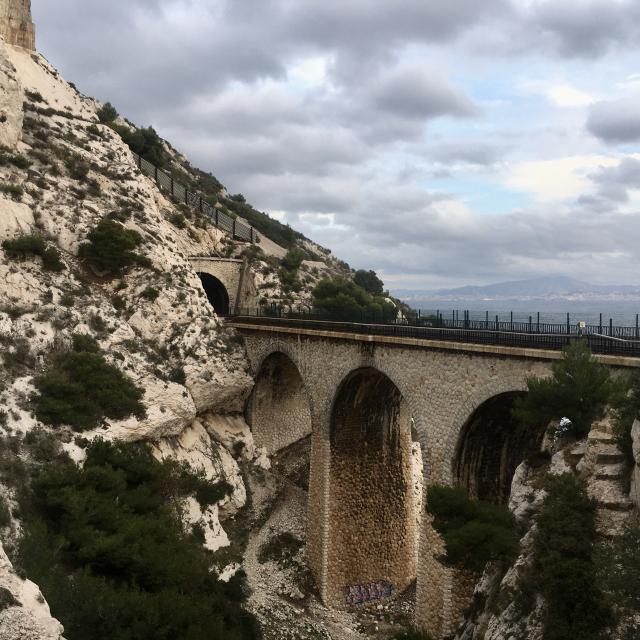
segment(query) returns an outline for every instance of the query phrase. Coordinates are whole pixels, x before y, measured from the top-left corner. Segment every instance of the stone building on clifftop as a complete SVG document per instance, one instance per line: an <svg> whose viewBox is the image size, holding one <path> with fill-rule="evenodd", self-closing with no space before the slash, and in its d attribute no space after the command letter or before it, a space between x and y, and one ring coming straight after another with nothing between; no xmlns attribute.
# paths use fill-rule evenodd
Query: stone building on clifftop
<svg viewBox="0 0 640 640"><path fill-rule="evenodd" d="M35 28L31 14L31 0L0 0L0 35L5 39L7 43L20 46L31 50L35 50Z"/></svg>

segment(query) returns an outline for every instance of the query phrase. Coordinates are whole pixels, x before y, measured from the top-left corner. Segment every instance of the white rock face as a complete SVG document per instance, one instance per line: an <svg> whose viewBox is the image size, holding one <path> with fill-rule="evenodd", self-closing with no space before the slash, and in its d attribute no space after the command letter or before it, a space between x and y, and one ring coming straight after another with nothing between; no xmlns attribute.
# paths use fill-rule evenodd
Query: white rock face
<svg viewBox="0 0 640 640"><path fill-rule="evenodd" d="M526 521L535 513L540 509L546 495L545 490L535 488L531 482L532 471L525 460L517 467L512 481L512 485L509 503L509 508L518 522L521 523Z"/></svg>
<svg viewBox="0 0 640 640"><path fill-rule="evenodd" d="M0 546L0 587L9 591L19 606L12 606L0 611L0 640L62 640L63 626L51 616L49 608L38 588L34 583L28 580L23 580L17 576L1 545Z"/></svg>
<svg viewBox="0 0 640 640"><path fill-rule="evenodd" d="M209 434L213 439L242 460L247 461L255 460L257 453L252 433L243 416L235 415L205 414L202 418L202 423Z"/></svg>
<svg viewBox="0 0 640 640"><path fill-rule="evenodd" d="M640 421L635 419L631 433L633 445L633 454L635 462L635 466L632 473L630 497L634 504L636 509L640 509Z"/></svg>
<svg viewBox="0 0 640 640"><path fill-rule="evenodd" d="M14 149L20 140L24 113L22 107L23 95L21 86L14 66L7 56L8 45L0 38L0 145Z"/></svg>
<svg viewBox="0 0 640 640"><path fill-rule="evenodd" d="M205 546L212 551L229 545L229 540L219 520L219 513L232 516L246 503L246 491L238 465L229 452L211 437L200 421L196 420L177 437L164 438L155 444L155 455L160 459L171 459L186 463L194 472L201 474L211 483L226 482L231 486L231 493L218 503L202 511L198 503L192 498L188 499L185 505L185 522L188 527L198 524L205 532Z"/></svg>

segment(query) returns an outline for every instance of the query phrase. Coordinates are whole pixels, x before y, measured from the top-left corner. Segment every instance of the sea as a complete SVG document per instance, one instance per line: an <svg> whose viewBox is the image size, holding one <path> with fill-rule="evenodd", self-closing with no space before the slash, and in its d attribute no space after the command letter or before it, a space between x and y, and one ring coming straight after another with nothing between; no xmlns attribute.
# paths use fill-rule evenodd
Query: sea
<svg viewBox="0 0 640 640"><path fill-rule="evenodd" d="M530 316L535 323L540 312L540 323L566 323L568 313L571 325L582 321L588 324L597 325L601 321L608 325L611 318L614 325L632 327L636 326L636 315L640 313L640 301L616 300L594 300L582 301L561 299L499 300L433 300L420 298L406 301L414 308L419 308L422 315L435 315L437 310L450 320L457 311L459 319L464 318L464 311L468 311L472 320L485 320L488 311L490 321L494 321L497 314L499 321L509 321L513 312L513 322L527 322Z"/></svg>

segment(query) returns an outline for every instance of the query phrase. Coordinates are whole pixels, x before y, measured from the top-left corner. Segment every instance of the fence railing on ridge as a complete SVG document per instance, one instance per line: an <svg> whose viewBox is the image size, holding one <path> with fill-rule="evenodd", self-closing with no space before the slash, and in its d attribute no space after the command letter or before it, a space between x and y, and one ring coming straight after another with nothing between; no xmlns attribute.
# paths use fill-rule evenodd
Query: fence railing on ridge
<svg viewBox="0 0 640 640"><path fill-rule="evenodd" d="M298 310L262 307L249 309L240 309L228 319L236 321L264 325L284 326L352 333L422 339L439 340L490 345L540 349L560 350L577 340L586 340L594 354L640 357L639 327L615 327L611 325L588 325L583 328L576 325L537 323L477 321L414 316L409 318L387 317L372 313L334 314L302 308Z"/></svg>
<svg viewBox="0 0 640 640"><path fill-rule="evenodd" d="M202 195L189 190L172 176L137 154L132 152L133 157L142 173L154 179L159 188L170 193L173 198L198 211L203 215L208 217L216 227L229 234L235 239L246 242L254 243L259 242L259 235L254 228L219 210L204 199Z"/></svg>

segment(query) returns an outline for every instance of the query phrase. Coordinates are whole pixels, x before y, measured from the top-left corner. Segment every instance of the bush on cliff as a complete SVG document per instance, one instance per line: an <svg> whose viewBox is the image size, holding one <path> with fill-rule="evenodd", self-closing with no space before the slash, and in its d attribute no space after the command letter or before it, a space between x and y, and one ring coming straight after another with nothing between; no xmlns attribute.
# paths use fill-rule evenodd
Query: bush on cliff
<svg viewBox="0 0 640 640"><path fill-rule="evenodd" d="M429 488L427 498L427 510L433 517L433 526L443 538L445 546L445 556L440 560L445 564L478 573L482 572L488 562L510 563L518 555L519 545L513 517L507 507L479 500L471 500L466 489L434 485Z"/></svg>
<svg viewBox="0 0 640 640"><path fill-rule="evenodd" d="M588 498L584 485L569 473L558 476L548 476L545 487L548 494L537 520L532 578L535 589L544 596L546 607L544 630L544 640L566 640L571 637L583 640L600 640L603 632L612 621L611 611L598 584L595 564L593 560L594 542L596 537L595 514L595 504Z"/></svg>
<svg viewBox="0 0 640 640"><path fill-rule="evenodd" d="M182 527L179 515L180 500L188 494L184 468L173 462L157 462L147 446L97 441L88 446L86 462L82 468L71 462L46 465L35 474L31 487L22 499L24 533L19 548L19 563L26 574L40 586L54 614L64 625L67 640L250 640L259 637L254 619L243 610L239 602L245 592L234 583L227 585L218 581L210 571L208 554Z"/></svg>
<svg viewBox="0 0 640 640"><path fill-rule="evenodd" d="M376 321L391 320L395 318L397 311L394 305L387 302L382 296L373 296L352 281L345 278L338 277L331 279L324 279L319 282L313 292L314 309L338 320L371 322Z"/></svg>
<svg viewBox="0 0 640 640"><path fill-rule="evenodd" d="M100 425L104 418L123 419L132 415L143 417L145 412L141 400L143 393L132 381L114 366L106 362L96 342L88 336L74 336L73 350L54 356L46 372L34 380L37 392L32 399L33 408L37 418L44 423L55 426L68 425L78 431L94 428Z"/></svg>
<svg viewBox="0 0 640 640"><path fill-rule="evenodd" d="M53 246L48 247L43 238L37 235L24 235L15 239L3 241L2 246L8 258L13 259L17 259L24 258L28 256L38 256L42 258L44 270L58 272L64 270L65 266L61 260L59 251Z"/></svg>
<svg viewBox="0 0 640 640"><path fill-rule="evenodd" d="M134 152L156 166L162 168L168 163L168 158L164 147L162 141L153 127L141 128L132 128L111 122L109 125L114 131L118 133L127 146Z"/></svg>
<svg viewBox="0 0 640 640"><path fill-rule="evenodd" d="M382 296L384 292L384 283L373 270L365 271L367 270L358 270L354 275L354 282L370 294L376 296Z"/></svg>
<svg viewBox="0 0 640 640"><path fill-rule="evenodd" d="M583 437L587 435L593 422L601 418L612 391L612 385L608 368L594 360L587 344L579 340L563 350L563 359L555 361L552 365L553 375L549 378L530 378L527 382L528 394L515 400L513 414L524 427L544 428L552 421L566 417L571 420L572 432L576 437Z"/></svg>
<svg viewBox="0 0 640 640"><path fill-rule="evenodd" d="M88 241L80 246L79 255L98 271L108 274L116 275L126 268L135 264L142 266L150 266L149 260L133 251L142 243L141 235L134 230L126 229L122 224L104 217L88 235Z"/></svg>

